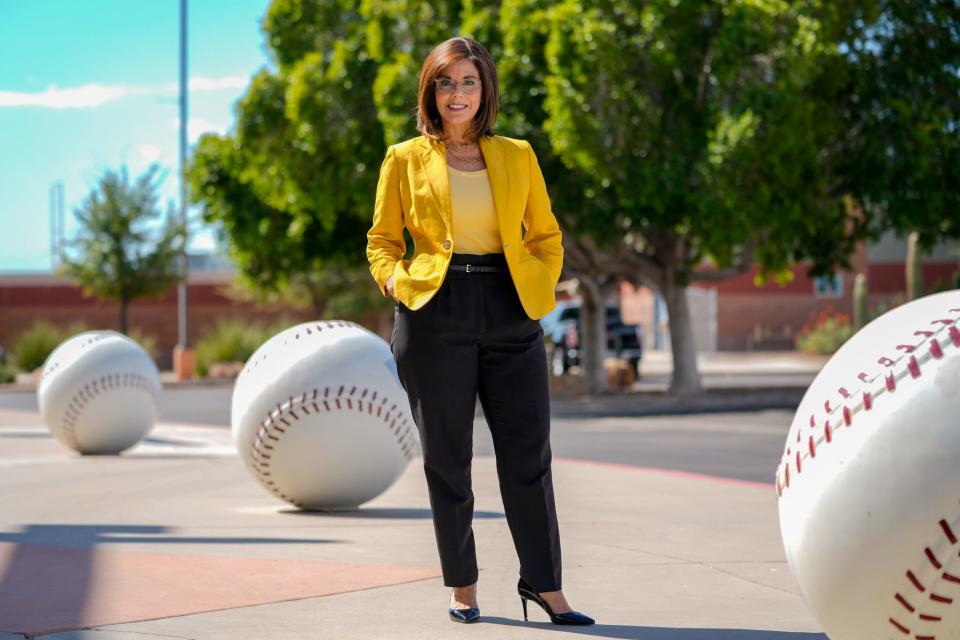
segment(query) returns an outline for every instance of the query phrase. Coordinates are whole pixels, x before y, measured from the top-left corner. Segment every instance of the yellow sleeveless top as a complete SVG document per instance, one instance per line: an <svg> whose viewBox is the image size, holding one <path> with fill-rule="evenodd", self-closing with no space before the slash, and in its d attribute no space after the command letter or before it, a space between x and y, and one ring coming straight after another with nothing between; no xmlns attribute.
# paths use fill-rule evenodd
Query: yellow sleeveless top
<svg viewBox="0 0 960 640"><path fill-rule="evenodd" d="M476 254L503 253L502 242L487 170L473 171L463 171L447 165L450 184L453 224L453 251L457 253Z"/></svg>

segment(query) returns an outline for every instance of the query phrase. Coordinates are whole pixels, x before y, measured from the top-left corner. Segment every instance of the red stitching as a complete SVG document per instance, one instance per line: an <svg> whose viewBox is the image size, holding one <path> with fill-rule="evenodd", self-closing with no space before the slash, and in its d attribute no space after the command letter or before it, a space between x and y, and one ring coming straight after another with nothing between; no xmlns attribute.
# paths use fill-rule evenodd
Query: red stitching
<svg viewBox="0 0 960 640"><path fill-rule="evenodd" d="M83 411L95 396L114 388L122 386L143 390L150 394L157 403L159 399L160 389L153 384L149 378L138 373L124 372L121 379L121 373L106 374L84 384L69 400L61 421L61 431L71 447L79 452L85 451L80 445L76 432L77 423ZM81 349L109 336L105 335L88 340L82 345ZM117 382L116 386L107 387L106 380L114 380L115 375Z"/></svg>
<svg viewBox="0 0 960 640"><path fill-rule="evenodd" d="M940 346L938 341L932 340L930 347L930 352L933 358L939 359L943 357L943 352Z"/></svg>
<svg viewBox="0 0 960 640"><path fill-rule="evenodd" d="M293 500L281 492L270 477L271 456L260 449L273 449L273 446L264 444L266 438L278 442L279 438L270 431L283 433L287 432L275 423L279 421L291 426L289 422L285 421L283 415L296 415L293 404L301 404L300 408L306 413L307 392L303 392L297 400L290 396L286 405L278 404L274 411L267 411L267 417L263 420L251 447L250 456L256 472L271 492L294 505L304 508L303 504ZM408 420L404 419L398 424L399 415L393 415L392 411L397 408L397 403L393 404L390 410L384 412L383 407L387 400L385 396L377 408L377 416L391 429L404 456L409 462L415 454L413 431ZM370 390L365 388L360 398L355 398L357 411L363 412L362 400ZM375 391L369 401L367 413L372 415L373 401L376 397ZM329 412L332 408L325 399L323 403ZM352 399L346 398L347 402L352 410L353 406ZM338 409L342 409L339 398L335 400ZM312 398L316 398L318 390L314 388ZM312 403L316 412L320 410L316 403ZM358 389L355 385L349 394L353 394ZM341 387L338 395L342 394L344 387ZM329 394L329 386L324 392Z"/></svg>
<svg viewBox="0 0 960 640"><path fill-rule="evenodd" d="M926 590L924 586L918 580L911 570L907 570L906 576L915 587L921 592L925 592Z"/></svg>
<svg viewBox="0 0 960 640"><path fill-rule="evenodd" d="M925 547L925 554L933 566L938 570L942 568L941 564L936 558L932 551L929 547Z"/></svg>
<svg viewBox="0 0 960 640"><path fill-rule="evenodd" d="M842 411L842 418L845 426L852 426L854 415L861 407L865 412L873 409L873 393L869 388L862 391L862 405L852 407L845 402L838 406ZM942 350L936 336L936 332L918 329L914 334L929 339L931 357L942 357ZM948 320L932 320L931 324L946 324L952 341L960 347L960 331L952 318ZM911 355L906 364L906 372L914 378L921 376L921 365L915 354ZM895 392L899 376L895 371L891 370L884 373L884 384L887 392ZM802 464L803 454L797 455L788 446L784 455L797 463L797 473L802 473ZM899 363L885 355L877 360L879 364L891 368ZM825 421L824 437L827 444L832 442L832 431L830 421ZM921 345L897 345L897 349L906 353L914 353ZM847 388L840 386L837 391L844 400L849 400L852 394ZM866 384L875 381L868 373L861 371L857 377ZM823 405L828 414L833 413L835 408L830 399L826 399ZM804 447L810 451L811 457L815 456L818 443L815 436L811 435L814 439L813 447ZM785 479L782 483L778 480L778 492L782 498L784 488L790 485ZM811 414L809 424L811 429L816 428L816 414ZM800 444L804 435L802 430L798 428L796 440ZM785 475L789 465L782 465L778 470L782 468Z"/></svg>
<svg viewBox="0 0 960 640"><path fill-rule="evenodd" d="M915 609L900 593L896 593L895 599L905 608L911 613L914 613Z"/></svg>
<svg viewBox="0 0 960 640"><path fill-rule="evenodd" d="M915 356L911 356L908 362L907 368L913 378L918 378L921 374L919 366Z"/></svg>
<svg viewBox="0 0 960 640"><path fill-rule="evenodd" d="M909 634L909 629L902 625L892 618L889 618L889 622L904 634Z"/></svg>
<svg viewBox="0 0 960 640"><path fill-rule="evenodd" d="M939 525L950 542L953 545L957 544L958 540L956 536L952 530L947 522L943 519L939 520Z"/></svg>
<svg viewBox="0 0 960 640"><path fill-rule="evenodd" d="M947 604L953 604L953 598L948 597L937 594L931 592L930 597L931 600L937 602Z"/></svg>

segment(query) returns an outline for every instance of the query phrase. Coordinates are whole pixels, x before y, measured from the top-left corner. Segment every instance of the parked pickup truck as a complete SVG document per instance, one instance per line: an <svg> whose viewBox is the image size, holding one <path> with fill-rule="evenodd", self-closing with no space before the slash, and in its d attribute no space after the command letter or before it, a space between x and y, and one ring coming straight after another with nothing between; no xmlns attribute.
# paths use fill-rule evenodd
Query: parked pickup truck
<svg viewBox="0 0 960 640"><path fill-rule="evenodd" d="M560 302L553 310L541 319L541 325L546 339L551 371L555 375L563 375L571 366L580 364L580 346L582 342L580 330L580 302ZM641 324L624 324L619 309L616 305L607 305L606 310L607 340L607 355L611 355L627 360L639 376L639 366L643 353L644 334Z"/></svg>

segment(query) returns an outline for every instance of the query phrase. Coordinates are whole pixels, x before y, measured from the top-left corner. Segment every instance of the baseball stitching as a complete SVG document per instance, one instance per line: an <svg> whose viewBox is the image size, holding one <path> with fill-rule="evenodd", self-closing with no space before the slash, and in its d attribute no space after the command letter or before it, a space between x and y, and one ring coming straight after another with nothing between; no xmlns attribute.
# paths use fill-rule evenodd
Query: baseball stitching
<svg viewBox="0 0 960 640"><path fill-rule="evenodd" d="M884 382L872 390L867 388L858 399L843 387L838 388L839 398L834 398L834 405L829 398L823 404L827 417L819 431L815 415L811 413L808 432L804 433L803 426L797 429L795 451L788 445L778 466L775 481L779 497L790 487L792 462L798 476L802 473L804 461L814 459L820 446L829 445L842 427L851 427L856 416L862 411L869 411L883 394L895 392L899 382L921 377L921 365L932 359L943 358L943 347L953 346L960 347L960 331L956 326L957 318L931 320L930 325L940 326L935 330L917 330L914 335L923 337L918 344L912 345L897 345L896 350L904 352L897 360L882 356L876 362L889 370L871 378L862 371L857 378L867 386L882 377ZM917 350L929 341L930 347L925 353L918 355ZM905 367L896 368L908 356ZM960 309L949 309L950 314L960 313ZM947 338L941 343L941 337Z"/></svg>
<svg viewBox="0 0 960 640"><path fill-rule="evenodd" d="M364 387L358 394L358 387L354 386L345 394L345 386L341 385L335 394L331 394L330 387L325 387L322 396L317 387L298 396L290 396L287 401L268 411L251 446L250 453L254 468L260 479L274 495L301 508L306 506L286 495L272 479L270 467L273 452L287 430L300 420L301 414L309 416L312 412L355 411L372 415L376 409L376 417L382 420L392 432L405 457L408 462L413 459L416 448L410 424L395 402L387 409L389 398L385 395L377 402L378 391Z"/></svg>
<svg viewBox="0 0 960 640"><path fill-rule="evenodd" d="M300 414L309 415L311 406L314 412L350 411L355 410L362 413L365 407L369 415L376 409L376 416L382 420L392 432L405 457L408 461L413 459L416 448L410 424L395 403L386 408L389 398L384 396L376 403L378 392L365 387L359 395L355 395L358 387L354 385L344 397L345 386L341 385L335 395L330 395L330 387L325 387L322 397L318 388L303 392L298 396L289 396L286 402L276 404L262 421L250 450L250 456L256 473L263 484L276 496L301 508L308 508L284 493L273 480L270 465L273 451L288 428L300 419ZM336 320L317 322L303 328L305 336L318 335L324 331L337 328L364 327L351 321ZM237 378L254 369L267 358L268 353L264 352L258 358L247 363ZM298 331L284 342L285 346L289 340L299 340L302 332Z"/></svg>
<svg viewBox="0 0 960 640"><path fill-rule="evenodd" d="M98 395L106 391L126 387L146 390L156 402L159 402L159 391L149 378L138 373L124 372L104 375L84 384L79 390L74 393L69 402L61 422L61 431L66 437L72 448L82 451L76 435L77 421L90 401Z"/></svg>
<svg viewBox="0 0 960 640"><path fill-rule="evenodd" d="M100 333L86 339L78 348L83 349L90 345L112 336L112 334L106 333ZM58 360L52 363L41 372L40 381L42 381L52 374L62 365L62 361Z"/></svg>
<svg viewBox="0 0 960 640"><path fill-rule="evenodd" d="M337 321L325 321L314 323L313 328L308 326L303 329L307 335L319 334L326 329L355 327L365 329L362 325L349 321L335 320ZM244 367L238 375L238 379L248 372L254 369L268 357L266 350L258 359L249 361ZM300 333L298 330L291 339L296 340L300 339ZM285 346L288 341L284 341Z"/></svg>
<svg viewBox="0 0 960 640"><path fill-rule="evenodd" d="M797 429L796 452L788 445L776 472L776 488L780 499L790 485L790 465L794 461L797 477L802 473L803 461L814 459L818 448L822 445L830 444L841 427L851 427L854 419L861 411L870 411L879 396L895 392L899 382L918 378L922 375L921 366L932 359L940 359L944 356L943 347L960 347L960 331L957 326L957 318L931 320L936 330L923 329L913 332L922 339L916 344L897 345L895 350L903 352L896 360L882 355L877 362L888 370L872 377L862 371L857 378L867 386L882 377L884 381L874 389L866 389L858 399L843 387L838 388L839 399L833 408L829 398L823 404L827 417L823 424L822 433L817 433L816 415L810 414L809 431L805 434L802 427ZM915 640L936 640L936 634L920 632L919 626L929 627L943 620L936 610L939 606L952 604L956 599L951 595L943 595L944 587L960 584L960 576L946 570L937 554L928 546L924 548L924 570L917 570L922 576L922 580L912 569L904 573L904 588L893 595L896 613L888 617L888 624L902 636L911 637ZM938 523L940 533L946 538L952 555L950 563L956 557L957 535L946 520L941 519ZM926 342L930 346L924 354L916 353ZM937 574L931 581L926 578L932 569ZM954 314L960 313L960 308L952 308L947 313ZM897 368L906 358L906 365Z"/></svg>
<svg viewBox="0 0 960 640"><path fill-rule="evenodd" d="M918 627L922 626L929 627L941 621L943 615L938 615L940 606L953 604L955 598L951 595L943 595L944 588L952 589L951 584L956 585L960 584L960 576L947 571L935 552L929 546L924 549L925 561L921 561L923 569L909 570L904 574L904 587L893 596L897 613L888 618L889 625L902 635L918 640L936 640L936 635L932 633L920 633ZM956 534L946 520L941 519L938 523L940 533L946 538L951 565L956 557L958 539ZM935 571L935 576L930 580L926 575Z"/></svg>

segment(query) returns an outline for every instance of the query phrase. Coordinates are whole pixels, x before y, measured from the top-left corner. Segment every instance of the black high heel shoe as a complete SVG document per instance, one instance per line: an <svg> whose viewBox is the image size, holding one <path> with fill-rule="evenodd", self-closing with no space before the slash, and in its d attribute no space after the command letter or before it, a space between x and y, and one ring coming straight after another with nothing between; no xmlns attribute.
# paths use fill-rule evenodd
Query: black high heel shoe
<svg viewBox="0 0 960 640"><path fill-rule="evenodd" d="M518 582L518 592L521 598L524 614L524 620L528 621L527 612L527 599L532 600L542 607L549 616L552 623L559 625L587 625L594 624L595 620L583 614L576 611L572 611L556 614L552 610L551 608L535 590L521 577Z"/></svg>
<svg viewBox="0 0 960 640"><path fill-rule="evenodd" d="M478 619L480 614L479 609L477 608L457 609L450 607L448 610L449 618L453 621L464 623L469 623Z"/></svg>
<svg viewBox="0 0 960 640"><path fill-rule="evenodd" d="M472 622L478 619L480 613L478 608L460 609L449 608L448 610L450 619L457 622L468 623Z"/></svg>

